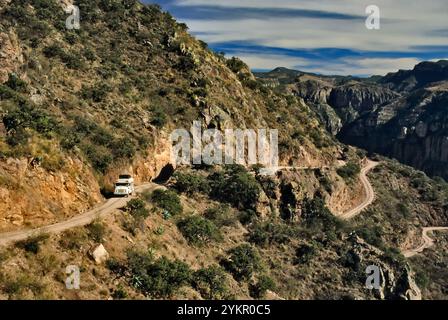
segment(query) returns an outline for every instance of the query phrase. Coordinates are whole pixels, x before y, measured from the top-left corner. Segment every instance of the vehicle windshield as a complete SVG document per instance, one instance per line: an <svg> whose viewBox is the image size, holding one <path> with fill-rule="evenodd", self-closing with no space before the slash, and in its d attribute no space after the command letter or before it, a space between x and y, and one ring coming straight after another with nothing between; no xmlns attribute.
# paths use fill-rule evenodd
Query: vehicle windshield
<svg viewBox="0 0 448 320"><path fill-rule="evenodd" d="M116 183L115 186L118 187L127 187L130 185L127 183Z"/></svg>
<svg viewBox="0 0 448 320"><path fill-rule="evenodd" d="M130 179L133 177L130 175L121 175L120 174L119 179Z"/></svg>

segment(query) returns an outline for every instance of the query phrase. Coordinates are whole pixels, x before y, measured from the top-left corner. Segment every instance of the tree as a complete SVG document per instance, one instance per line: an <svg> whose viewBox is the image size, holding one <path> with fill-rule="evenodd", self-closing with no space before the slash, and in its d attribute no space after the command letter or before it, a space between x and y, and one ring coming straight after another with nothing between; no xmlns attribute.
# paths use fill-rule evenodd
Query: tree
<svg viewBox="0 0 448 320"><path fill-rule="evenodd" d="M238 281L244 280L248 280L252 277L253 273L259 270L261 266L261 261L259 256L255 249L251 245L247 244L243 244L234 248L229 251L229 258L222 261L222 264L226 270L230 272L234 277Z"/></svg>

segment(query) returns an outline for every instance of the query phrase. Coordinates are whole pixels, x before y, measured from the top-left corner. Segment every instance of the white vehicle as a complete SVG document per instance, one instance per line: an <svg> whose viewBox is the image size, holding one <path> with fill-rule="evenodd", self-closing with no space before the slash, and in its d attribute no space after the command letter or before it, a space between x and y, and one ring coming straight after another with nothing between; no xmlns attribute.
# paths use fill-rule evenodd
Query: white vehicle
<svg viewBox="0 0 448 320"><path fill-rule="evenodd" d="M127 197L131 195L135 192L134 180L131 175L120 175L118 180L117 180L115 184L114 195L117 196L125 196Z"/></svg>

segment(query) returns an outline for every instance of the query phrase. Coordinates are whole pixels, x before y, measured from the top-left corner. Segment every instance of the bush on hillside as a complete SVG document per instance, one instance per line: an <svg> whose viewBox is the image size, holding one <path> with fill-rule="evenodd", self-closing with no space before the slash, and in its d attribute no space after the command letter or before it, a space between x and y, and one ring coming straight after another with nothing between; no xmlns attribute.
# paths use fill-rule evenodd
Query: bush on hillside
<svg viewBox="0 0 448 320"><path fill-rule="evenodd" d="M222 264L225 269L232 274L237 281L245 280L249 280L255 272L261 268L261 261L259 256L257 252L251 245L247 244L243 244L234 248L229 251L229 258L221 261Z"/></svg>
<svg viewBox="0 0 448 320"><path fill-rule="evenodd" d="M268 276L264 275L261 275L255 284L250 285L249 289L250 291L251 296L255 298L255 299L259 299L263 298L268 290L274 290L276 286L274 280Z"/></svg>
<svg viewBox="0 0 448 320"><path fill-rule="evenodd" d="M170 190L166 190L156 189L151 195L149 200L155 203L160 209L165 210L172 215L176 215L182 213L183 209L179 196L174 192Z"/></svg>
<svg viewBox="0 0 448 320"><path fill-rule="evenodd" d="M338 175L347 180L355 179L360 174L361 170L359 164L353 162L349 162L344 166L340 168L337 169L337 171Z"/></svg>
<svg viewBox="0 0 448 320"><path fill-rule="evenodd" d="M192 282L193 288L199 292L204 299L211 300L215 300L226 299L228 295L228 288L226 284L227 280L226 273L221 267L217 266L212 266L200 269L193 274L193 278Z"/></svg>
<svg viewBox="0 0 448 320"><path fill-rule="evenodd" d="M204 177L198 174L192 173L187 173L177 172L173 175L175 180L174 187L177 191L188 194L190 197L198 193L208 193L210 189L208 180Z"/></svg>
<svg viewBox="0 0 448 320"><path fill-rule="evenodd" d="M236 166L227 166L224 171L217 172L209 176L211 191L210 195L219 201L223 202L227 202L239 209L255 209L258 200L261 192L261 187L255 178L242 167L234 165Z"/></svg>
<svg viewBox="0 0 448 320"><path fill-rule="evenodd" d="M183 235L191 244L200 246L208 243L211 241L221 240L221 235L219 230L213 222L202 217L198 216L192 216L186 218L179 221L177 225L179 229Z"/></svg>
<svg viewBox="0 0 448 320"><path fill-rule="evenodd" d="M188 265L178 260L172 261L165 257L162 257L156 260L148 253L129 252L128 255L128 265L131 275L130 280L130 284L147 296L153 298L169 298L181 287L190 283L192 275L192 273Z"/></svg>

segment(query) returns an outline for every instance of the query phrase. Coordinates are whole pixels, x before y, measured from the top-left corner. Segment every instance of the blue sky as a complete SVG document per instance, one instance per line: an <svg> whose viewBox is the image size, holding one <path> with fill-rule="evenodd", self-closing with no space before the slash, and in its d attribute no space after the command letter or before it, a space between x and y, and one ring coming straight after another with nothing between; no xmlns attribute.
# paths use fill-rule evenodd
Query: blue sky
<svg viewBox="0 0 448 320"><path fill-rule="evenodd" d="M181 22L185 22L196 37L207 42L213 50L225 52L229 56L239 56L254 70L268 70L281 66L315 73L366 76L374 74L384 74L402 69L409 69L419 62L425 60L448 59L448 0L254 0L144 0L148 3L157 3L170 12ZM381 18L381 30L368 30L365 26L367 6L373 4L380 8Z"/></svg>

